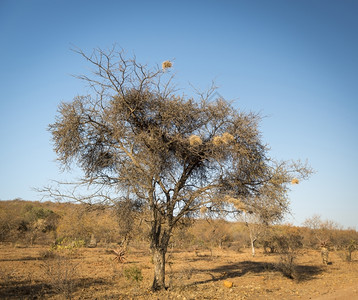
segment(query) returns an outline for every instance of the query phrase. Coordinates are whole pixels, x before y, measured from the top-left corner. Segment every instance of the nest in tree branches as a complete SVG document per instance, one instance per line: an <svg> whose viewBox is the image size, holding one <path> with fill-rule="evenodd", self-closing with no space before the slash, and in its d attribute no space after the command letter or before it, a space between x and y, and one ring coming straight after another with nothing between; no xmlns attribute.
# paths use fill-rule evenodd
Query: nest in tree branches
<svg viewBox="0 0 358 300"><path fill-rule="evenodd" d="M216 146L226 145L231 143L235 140L234 136L229 133L225 132L222 136L215 136L213 139L213 144Z"/></svg>
<svg viewBox="0 0 358 300"><path fill-rule="evenodd" d="M164 61L162 64L162 69L165 70L172 67L172 62L168 61Z"/></svg>
<svg viewBox="0 0 358 300"><path fill-rule="evenodd" d="M189 142L191 146L198 146L202 144L202 141L200 137L196 135L191 135L189 138Z"/></svg>
<svg viewBox="0 0 358 300"><path fill-rule="evenodd" d="M227 201L229 203L233 204L236 209L246 212L246 205L240 200L227 195L226 197L225 195L225 201Z"/></svg>
<svg viewBox="0 0 358 300"><path fill-rule="evenodd" d="M234 141L234 136L229 133L225 132L222 136L221 138L224 143L227 144L228 144Z"/></svg>
<svg viewBox="0 0 358 300"><path fill-rule="evenodd" d="M291 180L291 184L299 184L299 180L296 178L295 178Z"/></svg>
<svg viewBox="0 0 358 300"><path fill-rule="evenodd" d="M215 136L213 139L213 143L215 146L219 146L223 144L224 144L224 143L221 136Z"/></svg>
<svg viewBox="0 0 358 300"><path fill-rule="evenodd" d="M202 206L200 209L200 213L203 214L205 214L208 210L209 209L205 206Z"/></svg>

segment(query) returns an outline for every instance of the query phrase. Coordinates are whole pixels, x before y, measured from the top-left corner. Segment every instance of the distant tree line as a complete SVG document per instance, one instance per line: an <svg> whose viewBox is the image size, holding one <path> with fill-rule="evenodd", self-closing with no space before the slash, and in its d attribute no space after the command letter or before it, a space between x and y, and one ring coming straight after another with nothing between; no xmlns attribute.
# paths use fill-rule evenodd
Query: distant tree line
<svg viewBox="0 0 358 300"><path fill-rule="evenodd" d="M106 247L112 245L133 246L138 247L142 245L145 249L149 243L150 229L143 220L146 216L146 212L141 212L135 207L104 207L93 207L83 204L40 202L31 202L17 199L12 201L0 201L0 242L28 245L40 244L45 245L51 245L66 238L70 240L83 240L85 245L89 243L91 235L95 236L101 246ZM318 216L313 216L305 221L302 227L290 225L275 225L263 227L256 241L256 248L262 249L267 254L279 252L286 248L319 249L322 242L327 243L332 251L343 251L346 259L351 260L351 254L357 249L358 241L358 232L354 229L344 229L338 224L332 221L323 220ZM211 251L215 249L230 249L236 251L251 247L250 233L245 222L231 222L221 219L210 219L198 218L194 220L188 220L184 222L173 231L170 247L178 250L205 251ZM126 209L127 213L123 214Z"/></svg>

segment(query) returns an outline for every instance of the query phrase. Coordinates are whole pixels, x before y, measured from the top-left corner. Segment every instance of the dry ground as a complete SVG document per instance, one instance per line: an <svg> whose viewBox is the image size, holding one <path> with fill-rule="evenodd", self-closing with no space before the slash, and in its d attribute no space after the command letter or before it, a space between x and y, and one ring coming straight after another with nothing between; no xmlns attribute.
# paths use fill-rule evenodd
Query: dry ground
<svg viewBox="0 0 358 300"><path fill-rule="evenodd" d="M152 279L153 268L149 251L130 248L124 265L113 261L114 255L104 248L80 249L70 258L59 258L43 259L47 247L14 247L10 245L0 245L0 299L63 299L72 297L74 299L230 299L358 299L358 255L354 252L352 263L344 262L336 251L330 253L330 265L322 266L319 251L304 251L297 261L298 265L293 279L286 278L274 267L278 259L277 255L264 255L260 250L255 258L251 257L248 250L239 253L229 250L202 251L197 252L171 251L168 255L167 278L168 290L152 294L149 289ZM142 270L143 281L137 282L124 276L124 269L132 269L136 267ZM233 288L228 288L223 285L225 280L233 282Z"/></svg>

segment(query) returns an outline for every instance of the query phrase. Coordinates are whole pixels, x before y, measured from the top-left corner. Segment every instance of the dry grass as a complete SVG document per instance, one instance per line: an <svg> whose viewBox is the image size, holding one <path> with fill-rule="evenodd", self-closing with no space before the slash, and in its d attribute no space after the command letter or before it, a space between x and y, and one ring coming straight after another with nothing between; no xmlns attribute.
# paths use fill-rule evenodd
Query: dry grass
<svg viewBox="0 0 358 300"><path fill-rule="evenodd" d="M84 299L220 299L313 299L348 289L358 282L358 260L357 253L353 253L353 261L349 263L342 260L337 253L330 253L330 265L326 266L321 265L320 251L307 251L297 258L295 272L299 280L286 278L277 266L278 255L265 255L259 250L255 258L251 257L249 249L239 253L228 250L201 250L200 257L189 251L171 251L167 271L168 290L152 294L149 288L152 281L153 266L148 250L129 248L126 263L120 264L113 261L114 256L103 248L81 249L79 254L74 257L44 259L42 255L46 249L42 247L16 248L6 245L0 245L0 299L30 299L34 298L59 299L67 298ZM227 288L225 282L231 282L233 287ZM347 290L353 293L355 288ZM354 299L350 295L348 299Z"/></svg>

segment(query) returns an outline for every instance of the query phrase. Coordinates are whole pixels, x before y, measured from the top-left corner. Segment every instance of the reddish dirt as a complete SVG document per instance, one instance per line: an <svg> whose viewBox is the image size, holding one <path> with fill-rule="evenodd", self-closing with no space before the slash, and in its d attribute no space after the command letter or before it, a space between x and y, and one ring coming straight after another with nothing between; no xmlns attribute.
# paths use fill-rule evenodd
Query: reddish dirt
<svg viewBox="0 0 358 300"><path fill-rule="evenodd" d="M322 265L319 251L304 251L297 259L297 266L292 279L285 277L276 267L278 255L264 255L260 250L254 258L250 256L249 250L240 253L228 250L201 251L197 252L171 251L168 255L167 278L168 290L154 293L150 292L153 268L149 251L130 248L124 265L114 261L110 250L104 248L78 249L69 259L43 258L48 247L33 247L21 248L8 245L0 245L0 299L62 299L71 297L75 299L218 299L311 299L319 300L328 299L358 299L358 264L357 253L354 253L352 262L344 262L338 252L330 253L330 266ZM136 269L142 270L143 280L136 282L133 274L125 277L124 272ZM224 280L234 283L231 288L224 287Z"/></svg>

